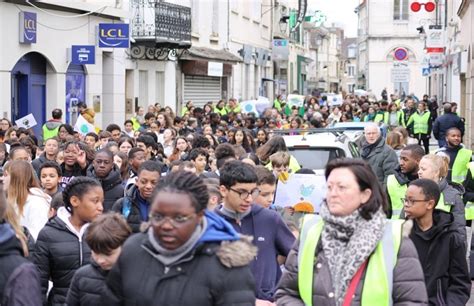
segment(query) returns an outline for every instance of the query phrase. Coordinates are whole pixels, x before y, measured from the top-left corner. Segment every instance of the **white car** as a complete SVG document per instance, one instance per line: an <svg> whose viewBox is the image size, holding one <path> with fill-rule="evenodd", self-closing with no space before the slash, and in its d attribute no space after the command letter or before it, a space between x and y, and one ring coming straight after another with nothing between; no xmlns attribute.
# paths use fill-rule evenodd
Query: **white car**
<svg viewBox="0 0 474 306"><path fill-rule="evenodd" d="M284 135L283 137L290 154L295 157L301 167L311 169L316 172L316 174L322 175L327 164L330 161L337 158L350 157L359 157L359 150L354 140L349 138L348 135L333 129L311 129L306 132L300 132L303 134L295 135Z"/></svg>

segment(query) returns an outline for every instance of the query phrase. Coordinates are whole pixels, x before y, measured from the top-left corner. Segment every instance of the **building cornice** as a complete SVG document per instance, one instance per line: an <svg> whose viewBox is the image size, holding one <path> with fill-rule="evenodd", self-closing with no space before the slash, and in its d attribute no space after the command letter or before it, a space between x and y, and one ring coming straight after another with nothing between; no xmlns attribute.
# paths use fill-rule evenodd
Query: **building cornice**
<svg viewBox="0 0 474 306"><path fill-rule="evenodd" d="M469 6L470 2L473 2L470 0L462 0L462 1L457 12L457 14L461 19L466 12Z"/></svg>

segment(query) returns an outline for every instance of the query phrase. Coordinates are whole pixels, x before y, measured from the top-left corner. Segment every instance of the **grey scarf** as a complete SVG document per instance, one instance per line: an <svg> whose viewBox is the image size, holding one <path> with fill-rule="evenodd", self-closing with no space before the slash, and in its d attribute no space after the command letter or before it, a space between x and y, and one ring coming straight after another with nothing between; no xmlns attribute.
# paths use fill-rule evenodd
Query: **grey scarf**
<svg viewBox="0 0 474 306"><path fill-rule="evenodd" d="M328 259L328 263L331 274L333 286L335 291L336 305L342 305L347 289L352 279L363 262L371 255L379 241L382 239L386 222L386 218L381 208L373 215L371 220L366 220L362 218L358 210L347 216L335 216L330 213L326 203L322 203L320 211L320 215L325 222L322 234L322 245L325 257Z"/></svg>
<svg viewBox="0 0 474 306"><path fill-rule="evenodd" d="M198 225L193 233L189 239L181 246L174 250L169 250L164 248L160 245L158 240L155 238L152 226L148 230L148 237L150 242L154 248L158 253L153 255L166 267L169 267L177 262L190 252L195 246L204 233L207 226L207 222L206 218L202 218L202 223Z"/></svg>

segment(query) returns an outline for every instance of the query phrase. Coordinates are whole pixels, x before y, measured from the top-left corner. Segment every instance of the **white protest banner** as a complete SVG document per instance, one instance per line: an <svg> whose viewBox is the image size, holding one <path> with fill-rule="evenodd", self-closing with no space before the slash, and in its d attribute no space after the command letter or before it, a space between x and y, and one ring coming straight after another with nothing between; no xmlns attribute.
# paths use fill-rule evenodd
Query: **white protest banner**
<svg viewBox="0 0 474 306"><path fill-rule="evenodd" d="M95 130L94 126L87 121L82 115L79 115L77 119L76 123L74 127L74 130L82 134L83 135L85 135L90 132L95 132Z"/></svg>
<svg viewBox="0 0 474 306"><path fill-rule="evenodd" d="M313 174L292 174L285 183L278 181L275 197L274 204L283 207L293 207L297 204L304 202L310 204L313 208L313 212L319 212L321 204L326 194L326 184L324 176L321 176Z"/></svg>
<svg viewBox="0 0 474 306"><path fill-rule="evenodd" d="M258 112L256 106L256 100L249 100L241 102L240 101L241 112L245 114L254 112L253 113L257 115L258 115Z"/></svg>
<svg viewBox="0 0 474 306"><path fill-rule="evenodd" d="M289 94L287 98L287 102L290 107L296 106L297 107L301 107L304 105L305 97L306 96L300 95Z"/></svg>
<svg viewBox="0 0 474 306"><path fill-rule="evenodd" d="M15 121L15 124L19 127L25 128L28 129L33 127L37 125L37 122L34 117L31 113Z"/></svg>

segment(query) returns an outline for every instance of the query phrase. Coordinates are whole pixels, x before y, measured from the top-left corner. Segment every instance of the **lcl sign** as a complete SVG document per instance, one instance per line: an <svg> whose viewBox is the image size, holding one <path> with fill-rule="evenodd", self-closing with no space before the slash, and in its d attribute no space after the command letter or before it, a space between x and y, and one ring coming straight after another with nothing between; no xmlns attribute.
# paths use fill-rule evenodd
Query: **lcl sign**
<svg viewBox="0 0 474 306"><path fill-rule="evenodd" d="M431 12L435 10L436 6L437 5L433 2L419 3L421 2L413 2L410 7L413 12L417 12L420 11L421 7L424 6L424 7L427 12Z"/></svg>

